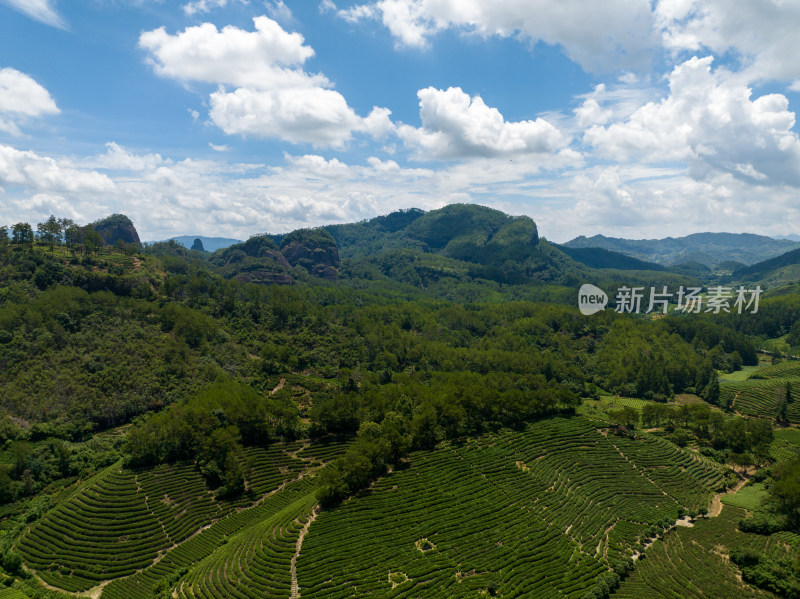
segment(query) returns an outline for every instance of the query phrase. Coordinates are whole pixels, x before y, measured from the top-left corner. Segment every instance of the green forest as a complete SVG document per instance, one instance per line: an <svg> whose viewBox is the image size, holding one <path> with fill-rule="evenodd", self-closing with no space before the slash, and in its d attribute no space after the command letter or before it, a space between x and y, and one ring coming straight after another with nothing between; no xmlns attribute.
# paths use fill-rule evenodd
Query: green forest
<svg viewBox="0 0 800 599"><path fill-rule="evenodd" d="M628 314L609 309L587 317L577 310L577 287L589 281L603 288L720 285L719 274L675 271L606 250L601 254L562 250L541 237L533 220L477 206L453 205L433 212L404 211L358 223L259 236L211 253L170 242L141 244L132 223L122 214L84 226L54 216L39 224L16 223L0 230L0 597L214 597L421 597L514 596L619 597L692 597L767 596L800 597L800 324L800 295L784 287L767 288L756 313ZM650 583L656 563L666 578L662 586Z"/></svg>

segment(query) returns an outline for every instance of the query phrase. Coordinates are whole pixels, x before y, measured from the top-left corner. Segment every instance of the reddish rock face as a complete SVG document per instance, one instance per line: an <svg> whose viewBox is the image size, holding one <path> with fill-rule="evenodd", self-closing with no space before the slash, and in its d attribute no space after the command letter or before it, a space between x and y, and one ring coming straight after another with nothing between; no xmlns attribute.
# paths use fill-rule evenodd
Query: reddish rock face
<svg viewBox="0 0 800 599"><path fill-rule="evenodd" d="M281 253L292 266L301 266L314 276L330 280L334 280L338 278L339 259L338 250L332 239L323 241L312 238L305 238L301 237L287 242L281 249Z"/></svg>

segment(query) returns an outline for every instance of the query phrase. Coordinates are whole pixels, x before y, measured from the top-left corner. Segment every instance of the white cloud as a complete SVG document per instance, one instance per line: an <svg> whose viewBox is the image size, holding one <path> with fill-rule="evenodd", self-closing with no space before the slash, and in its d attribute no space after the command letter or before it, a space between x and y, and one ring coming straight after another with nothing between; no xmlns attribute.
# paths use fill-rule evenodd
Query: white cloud
<svg viewBox="0 0 800 599"><path fill-rule="evenodd" d="M136 154L121 146L114 142L110 142L106 144L107 150L105 154L100 155L89 161L83 161L82 166L89 166L93 168L101 168L110 170L142 172L152 170L164 164L168 164L171 161L167 161L159 154Z"/></svg>
<svg viewBox="0 0 800 599"><path fill-rule="evenodd" d="M795 123L795 114L788 109L788 100L781 94L769 94L751 100L752 91L731 74L723 70L711 71L712 57L700 58L695 57L676 67L670 76L670 94L659 102L649 102L634 112L628 120L604 126L594 125L585 132L584 141L595 148L600 156L622 161L631 159L649 162L680 161L690 164L690 173L696 178L705 178L712 172L723 172L755 181L769 180L772 185L786 184L800 186L800 138L791 130Z"/></svg>
<svg viewBox="0 0 800 599"><path fill-rule="evenodd" d="M404 124L398 128L398 134L408 146L416 151L418 156L445 159L458 157L520 155L531 153L552 153L565 146L568 141L558 129L544 119L539 118L534 121L507 122L496 108L487 106L480 96L471 97L460 88L450 88L446 91L430 87L418 91L422 127L418 129Z"/></svg>
<svg viewBox="0 0 800 599"><path fill-rule="evenodd" d="M294 22L294 17L290 8L281 0L273 0L273 2L264 4L269 15L275 20L284 23L290 23Z"/></svg>
<svg viewBox="0 0 800 599"><path fill-rule="evenodd" d="M590 236L601 232L606 235L627 238L661 238L705 231L749 232L770 235L778 234L800 218L800 208L796 201L796 191L790 188L761 186L721 173L700 181L687 177L681 168L626 166L595 166L553 182L546 189L556 201L547 203L531 213L546 238L564 242L581 234Z"/></svg>
<svg viewBox="0 0 800 599"><path fill-rule="evenodd" d="M706 49L719 56L731 50L741 55L748 80L781 79L800 79L800 62L798 58L797 33L800 28L800 3L780 0L750 0L736 3L735 7L727 0L660 0L656 7L656 15L662 34L664 46L673 50L697 52Z"/></svg>
<svg viewBox="0 0 800 599"><path fill-rule="evenodd" d="M243 238L258 232L285 232L299 227L355 221L409 207L432 209L457 201L483 203L514 214L528 214L538 222L542 236L562 242L579 234L603 233L627 237L661 237L705 230L751 231L767 234L788 232L786 224L800 220L795 188L770 186L726 173L713 173L700 181L687 176L683 167L653 167L645 165L583 166L569 150L544 157L545 169L537 161L500 158L477 158L437 168L408 168L397 162L372 156L359 165L315 154L287 155L279 166L236 164L214 160L176 159L148 153L139 153L110 142L104 154L74 162L0 146L0 195L0 223L39 222L52 214L86 222L120 211L132 218L143 239L163 239L179 234L204 234ZM577 163L581 170L562 170Z"/></svg>
<svg viewBox="0 0 800 599"><path fill-rule="evenodd" d="M0 131L5 131L15 136L20 135L19 124L28 118L60 113L60 111L48 91L29 76L12 68L1 68L0 73Z"/></svg>
<svg viewBox="0 0 800 599"><path fill-rule="evenodd" d="M31 151L21 151L7 145L0 144L0 185L19 186L39 192L51 192L96 193L109 192L115 189L113 181L105 174L73 168L51 158L41 156Z"/></svg>
<svg viewBox="0 0 800 599"><path fill-rule="evenodd" d="M210 116L213 122L228 134L259 137L276 137L294 143L307 143L317 146L343 146L355 131L363 131L378 137L387 130L388 112L377 108L366 118L359 117L348 105L344 97L336 91L322 88L291 88L265 91L240 88L231 93L220 90L210 95L211 107Z"/></svg>
<svg viewBox="0 0 800 599"><path fill-rule="evenodd" d="M195 0L182 6L184 13L188 16L194 16L198 14L208 13L215 9L224 8L228 5L228 0ZM246 0L238 0L241 2L246 3Z"/></svg>
<svg viewBox="0 0 800 599"><path fill-rule="evenodd" d="M226 152L230 150L230 147L226 145L219 145L209 142L209 147L215 151L220 152Z"/></svg>
<svg viewBox="0 0 800 599"><path fill-rule="evenodd" d="M0 0L2 2L16 10L25 14L31 18L47 25L63 29L68 28L64 20L55 9L51 0Z"/></svg>
<svg viewBox="0 0 800 599"><path fill-rule="evenodd" d="M381 0L371 3L358 5L338 12L339 16L348 20L379 19L389 30L399 45L424 48L435 33L451 28L484 36L517 36L530 41L539 41L563 47L568 57L590 71L611 71L623 68L642 68L648 64L651 52L659 43L654 29L655 19L648 0L562 0L558 2L547 0L496 0L489 2L482 0Z"/></svg>
<svg viewBox="0 0 800 599"><path fill-rule="evenodd" d="M141 33L138 45L151 53L147 60L159 75L183 81L196 81L262 89L278 87L309 87L330 84L322 75L309 75L297 67L314 55L313 49L305 44L303 36L298 33L287 33L276 21L264 16L253 18L255 31L246 31L230 25L219 31L214 24L208 23L186 29L176 35L170 35L162 28Z"/></svg>
<svg viewBox="0 0 800 599"><path fill-rule="evenodd" d="M159 75L185 81L196 81L219 84L219 88L210 95L210 120L226 133L260 137L275 137L294 143L308 143L318 147L330 146L341 147L349 141L354 133L362 132L377 138L385 137L393 128L387 109L377 107L366 117L358 116L340 93L331 89L331 82L321 74L308 74L301 66L315 53L300 34L286 32L276 21L264 16L254 18L255 30L251 32L230 26L219 30L211 23L188 28L182 33L171 35L162 28L143 33L139 41L140 46L150 52L148 60ZM234 91L225 90L224 84L236 86Z"/></svg>
<svg viewBox="0 0 800 599"><path fill-rule="evenodd" d="M606 124L613 116L613 112L608 108L601 107L597 97L603 95L605 91L605 84L599 84L595 89L593 93L586 98L581 106L575 109L576 120L579 128L585 128L591 125L598 124Z"/></svg>

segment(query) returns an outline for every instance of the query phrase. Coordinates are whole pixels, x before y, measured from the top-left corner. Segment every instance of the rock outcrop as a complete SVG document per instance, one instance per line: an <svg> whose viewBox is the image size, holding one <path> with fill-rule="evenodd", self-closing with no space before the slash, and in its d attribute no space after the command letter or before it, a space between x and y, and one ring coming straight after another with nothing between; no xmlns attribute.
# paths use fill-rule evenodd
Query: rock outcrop
<svg viewBox="0 0 800 599"><path fill-rule="evenodd" d="M300 266L314 276L330 280L337 280L340 262L336 242L329 232L323 229L299 229L285 236L281 243L281 253L292 266Z"/></svg>
<svg viewBox="0 0 800 599"><path fill-rule="evenodd" d="M115 245L120 241L130 244L140 245L140 238L131 220L126 216L122 214L115 214L90 224L101 236L105 244L110 245Z"/></svg>

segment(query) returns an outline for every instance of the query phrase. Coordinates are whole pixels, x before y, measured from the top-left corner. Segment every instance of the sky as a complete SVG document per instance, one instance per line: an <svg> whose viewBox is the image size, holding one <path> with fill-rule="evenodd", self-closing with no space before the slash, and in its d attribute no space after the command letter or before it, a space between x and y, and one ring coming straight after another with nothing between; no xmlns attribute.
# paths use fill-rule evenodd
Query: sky
<svg viewBox="0 0 800 599"><path fill-rule="evenodd" d="M660 238L706 231L748 232L769 235L800 234L800 138L794 110L800 105L800 0L411 0L0 0L0 224L39 223L52 214L84 223L118 212L129 215L144 241L186 234L239 238L370 218L404 208L435 209L454 202L475 203L535 219L541 235L556 242L598 234L630 238Z"/></svg>

